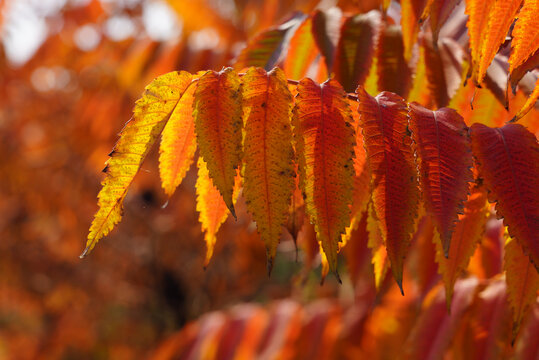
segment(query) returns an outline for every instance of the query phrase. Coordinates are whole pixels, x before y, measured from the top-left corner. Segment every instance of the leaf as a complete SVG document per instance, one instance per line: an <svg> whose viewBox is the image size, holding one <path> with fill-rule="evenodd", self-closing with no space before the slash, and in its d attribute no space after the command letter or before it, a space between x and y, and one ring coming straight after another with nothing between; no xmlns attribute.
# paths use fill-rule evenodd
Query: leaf
<svg viewBox="0 0 539 360"><path fill-rule="evenodd" d="M437 47L434 47L430 41L422 41L425 53L426 73L428 80L428 86L430 93L438 108L447 106L461 84L461 79L462 69L460 65L463 61L464 53L460 45L450 38L441 38Z"/></svg>
<svg viewBox="0 0 539 360"><path fill-rule="evenodd" d="M467 0L465 3L465 12L468 16L467 26L469 37L469 43L471 56L472 72L472 80L477 81L480 60L481 56L482 46L487 30L489 14L493 4L494 4L495 0Z"/></svg>
<svg viewBox="0 0 539 360"><path fill-rule="evenodd" d="M100 239L108 234L121 219L122 215L122 204L127 192L127 190L149 151L163 130L168 120L172 117L183 94L191 82L191 74L183 71L167 73L157 78L146 87L142 97L136 103L133 118L127 122L110 156L104 171L107 175L102 183L102 188L98 196L98 203L99 209L94 218L89 231L86 247L81 257L86 256L95 246Z"/></svg>
<svg viewBox="0 0 539 360"><path fill-rule="evenodd" d="M512 39L511 43L512 51L509 60L509 72L512 73L514 69L521 65L539 49L539 18L537 15L539 12L539 1L535 0L523 0L523 5L518 15L518 19L515 24L512 34Z"/></svg>
<svg viewBox="0 0 539 360"><path fill-rule="evenodd" d="M497 53L500 46L504 41L515 16L523 0L505 0L503 1L495 1L493 4L488 16L488 23L486 31L481 34L482 40L480 59L477 64L478 67L476 77L473 78L476 84L480 84L486 75L487 69Z"/></svg>
<svg viewBox="0 0 539 360"><path fill-rule="evenodd" d="M411 84L411 72L404 58L404 47L400 29L398 25L384 25L380 33L379 42L377 51L378 89L393 92L403 97L407 97Z"/></svg>
<svg viewBox="0 0 539 360"><path fill-rule="evenodd" d="M205 161L200 156L197 163L198 169L198 175L196 183L197 204L196 209L199 213L199 221L200 221L207 249L204 265L206 268L212 256L216 239L216 235L220 227L226 220L228 216L228 207L224 202L219 191L213 184L213 182L209 176L209 172ZM235 202L239 189L239 177L236 177L236 183L234 189L233 201Z"/></svg>
<svg viewBox="0 0 539 360"><path fill-rule="evenodd" d="M420 18L427 4L428 0L401 0L401 24L404 49L404 57L407 62L409 62L412 56L412 51L417 39L417 35L420 27Z"/></svg>
<svg viewBox="0 0 539 360"><path fill-rule="evenodd" d="M444 108L433 111L424 108L416 103L411 103L410 108L410 126L418 157L420 180L424 200L428 213L433 216L434 223L440 235L445 255L448 255L452 233L458 218L457 214L462 212L463 203L466 199L468 191L468 183L473 181L471 170L472 164L472 159L467 129L462 117L454 109Z"/></svg>
<svg viewBox="0 0 539 360"><path fill-rule="evenodd" d="M341 33L336 52L334 68L335 78L343 87L346 92L353 92L359 84L363 84L369 72L374 51L375 23L373 13L368 14L362 14L347 18L341 28Z"/></svg>
<svg viewBox="0 0 539 360"><path fill-rule="evenodd" d="M440 243L436 242L437 247L436 258L438 265L438 271L442 276L445 288L447 309L451 309L451 303L453 295L454 284L467 267L477 245L481 240L489 213L488 208L486 192L484 189L476 187L468 197L467 201L464 207L464 214L460 216L452 235L448 256L445 258L443 249Z"/></svg>
<svg viewBox="0 0 539 360"><path fill-rule="evenodd" d="M243 78L244 118L245 129L243 138L244 150L244 165L243 169L244 185L243 193L246 200L248 210L252 215L260 235L266 246L268 258L268 272L271 270L277 247L288 213L290 201L294 187L294 169L292 161L294 156L292 145L292 131L290 125L292 98L283 71L277 68L267 73L263 70L258 68L250 68Z"/></svg>
<svg viewBox="0 0 539 360"><path fill-rule="evenodd" d="M510 236L516 239L539 271L539 243L536 238L539 233L539 208L538 204L539 194L539 148L536 137L519 124L508 124L501 128L490 128L481 124L475 124L471 127L472 149L480 174L489 192L489 202L496 202L496 211L499 218L503 217Z"/></svg>
<svg viewBox="0 0 539 360"><path fill-rule="evenodd" d="M198 81L193 107L194 111L195 127L200 154L207 164L210 177L222 196L231 213L236 217L232 199L236 170L241 162L242 120L242 101L240 80L235 71L227 67L220 72L208 71Z"/></svg>
<svg viewBox="0 0 539 360"><path fill-rule="evenodd" d="M442 27L448 19L455 8L462 0L428 0L421 17L422 20L425 20L428 15L430 18L430 25L432 33L433 43L437 45L438 39L438 35Z"/></svg>
<svg viewBox="0 0 539 360"><path fill-rule="evenodd" d="M372 205L368 207L367 227L368 237L368 246L372 252L372 259L371 261L374 267L375 285L377 291L380 291L381 287L386 276L387 271L390 266L386 248L383 237L375 217L373 206Z"/></svg>
<svg viewBox="0 0 539 360"><path fill-rule="evenodd" d="M515 122L519 120L525 116L535 105L536 103L539 99L539 77L536 83L534 90L531 95L527 98L526 102L523 106L517 113L510 121L511 122Z"/></svg>
<svg viewBox="0 0 539 360"><path fill-rule="evenodd" d="M363 145L363 135L360 127L359 126L359 114L354 100L349 100L355 134L354 159L354 171L352 201L350 208L351 210L351 220L350 224L342 238L341 248L345 246L353 231L357 226L367 208L368 203L370 199L370 170L366 163L367 159L365 149Z"/></svg>
<svg viewBox="0 0 539 360"><path fill-rule="evenodd" d="M349 223L354 170L353 166L354 132L351 123L352 119L347 99L347 95L339 84L335 80L330 80L320 85L307 78L299 81L294 118L294 126L297 154L300 173L300 181L304 194L306 206L306 211L315 227L317 236L328 259L330 270L336 274L338 245L341 237Z"/></svg>
<svg viewBox="0 0 539 360"><path fill-rule="evenodd" d="M342 14L339 8L334 7L324 11L317 10L312 16L312 32L316 43L323 56L327 67L328 73L332 71L336 48L339 36L339 32L341 25Z"/></svg>
<svg viewBox="0 0 539 360"><path fill-rule="evenodd" d="M386 246L394 277L402 291L403 261L410 243L418 210L419 192L414 157L411 148L411 139L407 131L408 120L406 103L398 95L387 92L383 92L374 98L367 94L361 86L357 91L359 103L360 124L363 129L364 142L367 154L367 159L372 175L372 197L375 213Z"/></svg>
<svg viewBox="0 0 539 360"><path fill-rule="evenodd" d="M253 37L243 49L238 56L234 65L235 69L241 69L252 66L264 68L266 70L270 70L281 61L290 40L290 38L306 16L304 14L298 13L288 21L278 26L269 29Z"/></svg>
<svg viewBox="0 0 539 360"><path fill-rule="evenodd" d="M512 341L514 342L519 331L520 325L530 311L531 307L536 301L539 288L539 274L534 268L528 257L523 253L521 248L514 239L508 239L505 245L504 267L506 272L506 278L508 298L512 309L513 316Z"/></svg>
<svg viewBox="0 0 539 360"><path fill-rule="evenodd" d="M193 116L193 103L196 86L190 86L183 94L169 120L165 126L162 135L159 152L159 169L163 189L168 196L172 196L176 189L181 183L192 163L197 146L195 132L195 128Z"/></svg>
<svg viewBox="0 0 539 360"><path fill-rule="evenodd" d="M444 301L444 293L440 287L436 287L429 292L422 303L421 308L420 315L408 339L405 349L406 359L426 359L431 360L444 358L446 351L455 335L459 330L459 325L466 320L464 316L469 309L474 299L475 292L478 286L478 280L474 278L470 278L458 282L455 287L455 298L453 310L451 314L446 311Z"/></svg>
<svg viewBox="0 0 539 360"><path fill-rule="evenodd" d="M316 44L312 32L312 19L308 16L295 32L290 41L287 54L283 64L283 70L288 77L294 79L299 79L308 75L310 69L313 65L320 53L316 46Z"/></svg>
<svg viewBox="0 0 539 360"><path fill-rule="evenodd" d="M524 63L514 68L510 75L509 80L513 93L515 93L517 85L527 72L536 68L539 67L539 49L534 54L527 59Z"/></svg>

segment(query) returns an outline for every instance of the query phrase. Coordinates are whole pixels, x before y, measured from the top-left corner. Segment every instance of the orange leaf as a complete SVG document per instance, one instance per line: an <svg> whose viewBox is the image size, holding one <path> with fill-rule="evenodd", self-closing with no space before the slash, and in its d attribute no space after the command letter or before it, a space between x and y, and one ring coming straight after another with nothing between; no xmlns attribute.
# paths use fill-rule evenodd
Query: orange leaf
<svg viewBox="0 0 539 360"><path fill-rule="evenodd" d="M268 272L272 266L280 236L288 214L290 201L294 187L294 176L292 138L292 131L290 125L290 118L292 103L292 96L288 88L287 81L282 70L276 68L268 73L259 68L250 68L243 78L244 118L245 129L243 138L244 150L244 165L243 169L244 185L244 194L248 209L257 225L257 229L266 246L268 258Z"/></svg>
<svg viewBox="0 0 539 360"><path fill-rule="evenodd" d="M509 60L509 72L512 73L514 69L522 64L539 49L539 16L536 15L539 13L539 0L523 0L523 5L519 12L517 21L512 32L512 51Z"/></svg>
<svg viewBox="0 0 539 360"><path fill-rule="evenodd" d="M393 92L403 97L407 97L411 83L411 72L404 58L404 47L400 29L398 25L384 25L380 33L378 42L377 53L378 89Z"/></svg>
<svg viewBox="0 0 539 360"><path fill-rule="evenodd" d="M146 87L142 97L136 103L133 118L125 125L105 167L103 171L107 174L102 183L102 188L98 196L98 210L91 225L85 250L80 257L88 254L102 237L106 236L121 219L122 215L122 204L129 187L147 154L162 132L166 124L176 111L180 111L177 105L184 92L191 82L192 75L184 71L167 73L157 78Z"/></svg>
<svg viewBox="0 0 539 360"><path fill-rule="evenodd" d="M517 92L516 91L516 87L519 82L524 76L527 72L539 67L539 50L538 50L520 65L514 68L512 72L510 72L509 80L513 93Z"/></svg>
<svg viewBox="0 0 539 360"><path fill-rule="evenodd" d="M298 14L285 23L268 29L252 38L238 56L234 65L235 69L241 69L252 66L259 67L269 70L281 61L289 40L289 34L297 29L305 15L298 12Z"/></svg>
<svg viewBox="0 0 539 360"><path fill-rule="evenodd" d="M417 36L420 25L420 18L427 4L427 0L401 0L401 25L403 37L404 50L404 57L406 61L410 61L412 55L412 51L417 39Z"/></svg>
<svg viewBox="0 0 539 360"><path fill-rule="evenodd" d="M532 304L536 303L537 293L539 289L539 275L527 256L523 253L521 248L514 239L509 239L505 245L504 267L506 272L507 291L509 300L513 314L513 326L512 330L513 336L513 342L518 334L520 326L530 309Z"/></svg>
<svg viewBox="0 0 539 360"><path fill-rule="evenodd" d="M410 106L410 126L418 157L421 187L427 210L433 217L434 223L441 237L444 253L448 256L451 237L458 215L461 211L468 192L468 182L473 181L471 170L472 164L472 159L466 125L460 115L453 109L443 108L433 112L413 102Z"/></svg>
<svg viewBox="0 0 539 360"><path fill-rule="evenodd" d="M490 10L495 0L467 0L465 3L465 12L468 16L467 27L468 29L472 68L473 73L472 75L474 82L478 78L477 73L479 69L479 65L483 43L487 29L488 21Z"/></svg>
<svg viewBox="0 0 539 360"><path fill-rule="evenodd" d="M320 53L316 46L312 31L312 19L309 17L301 24L294 34L290 41L287 54L283 64L283 70L288 77L294 79L299 79L309 75L309 71L318 56L320 56Z"/></svg>
<svg viewBox="0 0 539 360"><path fill-rule="evenodd" d="M195 127L200 154L206 163L213 183L222 195L225 203L235 218L235 213L232 199L236 169L239 165L241 160L242 101L241 95L240 80L235 71L227 67L220 72L209 71L200 78L197 86L193 108L194 109Z"/></svg>
<svg viewBox="0 0 539 360"><path fill-rule="evenodd" d="M339 84L333 80L328 81L320 85L309 79L304 79L299 82L296 103L294 125L297 152L300 174L300 181L305 195L306 211L315 227L317 236L327 257L331 271L336 273L338 244L345 229L349 224L350 207L353 185L353 161L354 133L351 123L352 119L347 99L347 95Z"/></svg>
<svg viewBox="0 0 539 360"><path fill-rule="evenodd" d="M205 161L199 156L198 163L198 175L196 183L196 187L197 201L196 210L200 213L199 218L203 232L205 233L204 238L207 249L204 266L207 266L213 254L214 247L216 240L216 235L222 223L224 223L228 216L228 212L227 207L222 198L219 192L213 184L208 171ZM239 187L238 180L235 187L236 193ZM235 200L236 196L232 198Z"/></svg>
<svg viewBox="0 0 539 360"><path fill-rule="evenodd" d="M363 145L363 134L359 125L359 114L357 109L355 106L355 101L349 99L353 120L353 125L355 133L354 160L354 169L355 173L353 183L353 188L351 208L351 220L350 224L342 238L341 248L344 247L352 232L357 226L358 223L367 209L367 205L370 199L370 170L366 163L367 159L365 149Z"/></svg>
<svg viewBox="0 0 539 360"><path fill-rule="evenodd" d="M374 267L375 285L377 291L380 291L381 287L386 276L387 271L390 266L388 259L387 252L383 237L375 217L373 206L371 205L368 210L367 224L368 240L368 246L371 250L372 254L372 259L371 261Z"/></svg>
<svg viewBox="0 0 539 360"><path fill-rule="evenodd" d="M477 85L481 83L486 75L487 69L497 53L500 46L504 41L515 16L523 0L505 0L503 1L495 1L490 10L488 17L488 24L486 30L480 34L482 41L480 56L480 60L476 63L478 67L476 75L473 79Z"/></svg>
<svg viewBox="0 0 539 360"><path fill-rule="evenodd" d="M487 203L486 190L479 188L475 188L469 196L464 208L464 214L460 216L452 236L448 257L444 257L444 252L439 242L436 243L437 247L436 258L438 265L438 271L442 276L446 291L446 304L448 309L450 309L454 285L456 281L466 268L476 246L481 240L489 212Z"/></svg>
<svg viewBox="0 0 539 360"><path fill-rule="evenodd" d="M363 88L358 88L360 123L363 129L364 140L368 162L372 175L372 197L376 216L379 222L381 232L386 245L394 277L402 290L403 261L409 246L418 211L419 191L417 181L417 175L413 153L411 149L411 139L407 131L408 120L406 104L402 98L395 94L387 92L381 92L375 99L367 94Z"/></svg>
<svg viewBox="0 0 539 360"><path fill-rule="evenodd" d="M375 21L371 13L369 14L363 14L348 18L346 20L341 28L341 33L336 52L334 71L336 80L340 83L347 92L353 92L358 85L362 85L369 72L372 60L372 56L374 51Z"/></svg>
<svg viewBox="0 0 539 360"><path fill-rule="evenodd" d="M163 188L168 197L172 196L175 190L180 184L192 164L197 145L195 135L193 113L193 105L195 86L190 86L186 91L178 103L175 110L164 128L160 145L159 168Z"/></svg>
<svg viewBox="0 0 539 360"><path fill-rule="evenodd" d="M539 98L539 77L536 83L534 90L531 95L527 98L526 102L523 106L511 120L510 122L515 122L519 120L525 116L535 105Z"/></svg>
<svg viewBox="0 0 539 360"><path fill-rule="evenodd" d="M489 192L489 202L496 202L496 211L499 218L503 217L510 236L516 239L539 271L539 244L537 236L539 232L539 148L536 137L519 124L508 124L501 128L490 128L481 124L474 124L471 128L472 146L473 152L477 162L480 174L484 181Z"/></svg>

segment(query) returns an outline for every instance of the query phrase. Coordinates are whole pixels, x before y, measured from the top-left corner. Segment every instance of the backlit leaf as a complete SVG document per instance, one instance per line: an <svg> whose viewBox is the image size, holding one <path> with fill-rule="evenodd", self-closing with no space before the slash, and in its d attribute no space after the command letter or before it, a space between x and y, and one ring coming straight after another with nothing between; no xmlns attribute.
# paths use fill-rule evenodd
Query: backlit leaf
<svg viewBox="0 0 539 360"><path fill-rule="evenodd" d="M125 126L111 154L104 171L107 175L102 183L102 188L98 196L98 203L99 209L95 216L90 228L86 248L81 256L88 254L102 237L106 236L121 219L122 215L122 204L129 186L149 151L162 132L167 122L176 110L178 103L184 92L191 82L191 74L182 71L167 73L157 78L146 87L142 97L136 103L133 117Z"/></svg>
<svg viewBox="0 0 539 360"><path fill-rule="evenodd" d="M507 291L509 300L513 314L513 342L519 331L520 326L523 320L529 311L531 307L536 301L539 288L539 274L534 268L528 257L524 254L521 248L514 239L509 239L505 245L504 268L506 272Z"/></svg>
<svg viewBox="0 0 539 360"><path fill-rule="evenodd" d="M367 161L366 152L363 143L363 134L359 125L359 114L355 100L349 100L353 121L353 126L355 133L354 160L354 167L353 190L351 207L351 219L350 226L346 228L346 233L343 235L341 247L344 247L350 236L352 231L356 228L364 213L367 209L367 205L370 199L370 170L366 162Z"/></svg>
<svg viewBox="0 0 539 360"><path fill-rule="evenodd" d="M315 227L317 236L327 257L331 271L336 272L338 244L349 223L354 170L353 166L354 136L351 114L347 100L347 95L339 84L333 80L328 81L320 85L309 79L302 79L298 86L298 94L296 98L295 119L294 129L302 189L305 195L306 211Z"/></svg>
<svg viewBox="0 0 539 360"><path fill-rule="evenodd" d="M503 1L496 1L493 3L488 16L488 24L486 30L480 34L482 41L480 59L477 63L478 68L475 80L476 84L481 83L486 75L487 69L497 53L500 46L504 41L515 16L523 0L505 0Z"/></svg>
<svg viewBox="0 0 539 360"><path fill-rule="evenodd" d="M496 211L499 218L503 217L510 236L515 238L529 256L535 267L539 270L539 244L537 236L539 232L539 148L536 137L520 124L508 124L501 128L491 128L481 124L474 124L471 128L472 148L480 173L489 192L489 202L496 202Z"/></svg>
<svg viewBox="0 0 539 360"><path fill-rule="evenodd" d="M204 265L207 266L213 254L214 247L216 240L216 235L221 225L228 218L228 209L219 192L213 184L208 171L205 161L199 156L198 163L198 175L196 183L196 187L197 201L196 210L200 213L199 218L204 236L207 250Z"/></svg>
<svg viewBox="0 0 539 360"><path fill-rule="evenodd" d="M317 10L312 16L312 32L316 43L323 56L327 67L328 73L332 71L336 48L339 36L339 32L341 25L342 14L339 8L334 7L324 11Z"/></svg>
<svg viewBox="0 0 539 360"><path fill-rule="evenodd" d="M401 0L401 25L403 37L404 50L404 56L406 61L410 61L412 54L412 49L416 42L420 24L420 18L427 4L428 0Z"/></svg>
<svg viewBox="0 0 539 360"><path fill-rule="evenodd" d="M236 169L239 165L241 160L242 114L242 101L240 80L235 71L230 68L226 68L220 72L209 71L199 79L195 94L194 107L195 128L200 154L206 163L213 183L222 195L225 203L235 218L235 215L232 198Z"/></svg>
<svg viewBox="0 0 539 360"><path fill-rule="evenodd" d="M185 92L164 128L160 145L159 168L162 186L166 194L170 197L183 180L192 163L197 146L195 132L195 126L193 116L193 103L196 86L190 86Z"/></svg>
<svg viewBox="0 0 539 360"><path fill-rule="evenodd" d="M403 97L407 97L411 84L411 72L404 57L404 47L400 29L398 25L384 25L379 35L377 51L378 89L393 92Z"/></svg>
<svg viewBox="0 0 539 360"><path fill-rule="evenodd" d="M369 72L372 60L374 50L375 24L374 16L371 12L370 14L362 14L347 18L341 28L341 35L337 46L334 69L335 77L347 92L353 92L359 84L363 84Z"/></svg>
<svg viewBox="0 0 539 360"><path fill-rule="evenodd" d="M456 281L467 267L470 259L473 254L477 244L481 241L487 219L489 213L488 209L487 198L485 189L479 188L475 188L469 196L464 208L464 214L460 216L452 235L448 256L446 258L441 244L437 242L436 262L438 263L438 271L442 276L445 288L447 309L450 309L454 285Z"/></svg>
<svg viewBox="0 0 539 360"><path fill-rule="evenodd" d="M472 159L466 125L460 115L453 109L443 108L433 112L413 102L410 106L410 126L418 157L421 187L428 213L433 216L434 223L439 233L446 256L448 255L450 242L457 218L457 214L462 212L463 203L466 199L468 191L468 182L473 181L471 170L472 164Z"/></svg>
<svg viewBox="0 0 539 360"><path fill-rule="evenodd" d="M515 24L512 34L512 43L511 41L512 51L509 60L509 72L512 73L515 68L522 64L539 49L539 16L536 15L539 13L539 0L523 0L523 5L518 15L518 19Z"/></svg>
<svg viewBox="0 0 539 360"><path fill-rule="evenodd" d="M372 198L376 217L385 243L393 274L402 290L403 264L411 239L418 211L419 192L414 157L411 147L411 138L407 130L408 120L406 104L402 98L397 95L384 91L374 98L367 94L363 88L358 88L357 92L359 101L360 123L363 129L363 133L368 162L372 176Z"/></svg>
<svg viewBox="0 0 539 360"><path fill-rule="evenodd" d="M250 40L246 46L240 53L234 65L235 69L241 69L252 66L260 67L268 70L272 69L282 58L291 36L300 24L305 15L299 13L288 21L278 26L269 29L257 35Z"/></svg>
<svg viewBox="0 0 539 360"><path fill-rule="evenodd" d="M538 50L520 65L515 67L510 74L509 80L513 93L515 93L517 85L527 72L536 68L539 67L539 50Z"/></svg>
<svg viewBox="0 0 539 360"><path fill-rule="evenodd" d="M535 105L536 103L539 99L539 77L536 83L534 90L531 95L527 98L526 102L523 106L512 119L511 122L515 122L519 120L525 116Z"/></svg>
<svg viewBox="0 0 539 360"><path fill-rule="evenodd" d="M467 26L469 37L469 43L471 56L472 70L472 78L476 81L478 77L477 73L479 69L479 64L481 56L482 46L487 29L489 16L491 8L495 0L469 0L465 2L466 7L465 12L468 16Z"/></svg>
<svg viewBox="0 0 539 360"><path fill-rule="evenodd" d="M430 25L432 33L433 41L436 44L438 41L438 35L442 27L448 19L455 8L462 0L428 0L423 12L421 19L425 20L427 16L430 18Z"/></svg>
<svg viewBox="0 0 539 360"><path fill-rule="evenodd" d="M294 187L294 176L292 138L290 119L292 103L292 96L288 88L287 81L282 70L276 68L268 73L259 68L250 68L243 78L244 116L244 123L245 129L243 138L244 150L244 165L243 169L244 185L244 194L248 209L257 225L258 231L266 246L270 272L282 229L288 215L290 200Z"/></svg>
<svg viewBox="0 0 539 360"><path fill-rule="evenodd" d="M312 20L309 16L299 27L295 32L290 41L287 54L283 64L283 69L288 78L297 79L307 76L317 57L320 56L320 52L317 48L312 32Z"/></svg>
<svg viewBox="0 0 539 360"><path fill-rule="evenodd" d="M377 291L380 291L383 281L390 266L386 248L381 232L375 217L373 206L371 205L368 209L367 225L368 239L368 246L371 250L372 254L372 259L371 261L374 267L375 285Z"/></svg>

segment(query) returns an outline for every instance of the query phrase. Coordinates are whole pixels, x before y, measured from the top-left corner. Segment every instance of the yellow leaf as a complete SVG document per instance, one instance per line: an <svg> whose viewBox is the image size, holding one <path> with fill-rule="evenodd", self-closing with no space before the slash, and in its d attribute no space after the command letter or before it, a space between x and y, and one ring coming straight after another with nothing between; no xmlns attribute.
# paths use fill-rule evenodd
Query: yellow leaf
<svg viewBox="0 0 539 360"><path fill-rule="evenodd" d="M167 73L157 78L147 86L141 99L137 100L133 117L125 126L121 133L120 137L111 154L104 171L107 175L102 183L103 187L98 196L98 204L99 208L91 225L85 250L80 257L88 254L102 237L106 236L121 219L122 215L122 204L129 186L149 151L163 130L167 122L172 116L181 97L191 82L192 75L184 71Z"/></svg>
<svg viewBox="0 0 539 360"><path fill-rule="evenodd" d="M226 221L228 214L227 207L222 198L219 192L213 184L208 171L205 161L199 156L198 163L198 175L196 185L197 203L196 210L200 213L199 218L203 232L205 233L204 238L207 248L204 266L207 266L213 254L214 247L216 240L216 235L222 223ZM235 201L239 186L239 177L236 177L235 195L232 199Z"/></svg>

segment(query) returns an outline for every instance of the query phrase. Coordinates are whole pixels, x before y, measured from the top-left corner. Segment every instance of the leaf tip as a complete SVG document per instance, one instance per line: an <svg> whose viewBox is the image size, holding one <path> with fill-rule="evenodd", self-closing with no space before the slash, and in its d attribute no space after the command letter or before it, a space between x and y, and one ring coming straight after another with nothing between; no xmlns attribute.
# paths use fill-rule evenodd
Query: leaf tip
<svg viewBox="0 0 539 360"><path fill-rule="evenodd" d="M235 221L237 221L237 216L235 212L234 206L232 205L228 206L230 205L227 205L228 208L233 217L234 217Z"/></svg>
<svg viewBox="0 0 539 360"><path fill-rule="evenodd" d="M267 261L267 270L268 280L271 276L271 275L274 263L274 257L270 256L268 252Z"/></svg>
<svg viewBox="0 0 539 360"><path fill-rule="evenodd" d="M337 270L335 270L334 273L338 282L338 283L342 285L342 281Z"/></svg>
<svg viewBox="0 0 539 360"><path fill-rule="evenodd" d="M397 285L398 285L402 296L404 296L404 294L402 282L402 278L396 278Z"/></svg>

